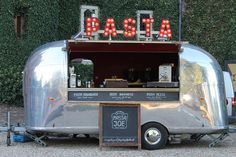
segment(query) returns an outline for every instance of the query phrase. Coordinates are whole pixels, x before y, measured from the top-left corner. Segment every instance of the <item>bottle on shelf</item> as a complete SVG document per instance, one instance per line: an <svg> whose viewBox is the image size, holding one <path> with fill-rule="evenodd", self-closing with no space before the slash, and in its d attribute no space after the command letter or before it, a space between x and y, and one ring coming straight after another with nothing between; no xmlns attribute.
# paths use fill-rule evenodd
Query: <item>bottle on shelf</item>
<svg viewBox="0 0 236 157"><path fill-rule="evenodd" d="M76 74L74 72L74 67L69 67L70 78L69 79L69 87L71 88L75 88L76 86Z"/></svg>
<svg viewBox="0 0 236 157"><path fill-rule="evenodd" d="M76 74L70 74L70 86L71 88L75 88L76 86Z"/></svg>
<svg viewBox="0 0 236 157"><path fill-rule="evenodd" d="M77 87L81 87L82 86L81 79L80 75L77 75Z"/></svg>

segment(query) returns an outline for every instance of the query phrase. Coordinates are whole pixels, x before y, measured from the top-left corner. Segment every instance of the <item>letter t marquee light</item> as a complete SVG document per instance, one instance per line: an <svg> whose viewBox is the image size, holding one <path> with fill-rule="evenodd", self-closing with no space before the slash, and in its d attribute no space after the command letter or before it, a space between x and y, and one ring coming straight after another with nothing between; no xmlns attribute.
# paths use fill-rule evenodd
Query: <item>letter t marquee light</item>
<svg viewBox="0 0 236 157"><path fill-rule="evenodd" d="M146 18L142 19L142 22L146 24L146 36L149 37L151 36L151 30L152 32L151 28L152 30L151 25L153 22L154 24L154 19L152 18Z"/></svg>

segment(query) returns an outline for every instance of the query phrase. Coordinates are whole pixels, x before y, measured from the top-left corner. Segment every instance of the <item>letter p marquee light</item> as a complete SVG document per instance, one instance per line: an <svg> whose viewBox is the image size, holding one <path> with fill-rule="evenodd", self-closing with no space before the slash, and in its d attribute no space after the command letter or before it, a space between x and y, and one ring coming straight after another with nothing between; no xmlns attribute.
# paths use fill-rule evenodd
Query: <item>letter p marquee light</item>
<svg viewBox="0 0 236 157"><path fill-rule="evenodd" d="M100 26L100 22L98 18L96 17L88 17L90 18L86 18L86 35L88 36L92 36L92 32L97 32L98 31Z"/></svg>

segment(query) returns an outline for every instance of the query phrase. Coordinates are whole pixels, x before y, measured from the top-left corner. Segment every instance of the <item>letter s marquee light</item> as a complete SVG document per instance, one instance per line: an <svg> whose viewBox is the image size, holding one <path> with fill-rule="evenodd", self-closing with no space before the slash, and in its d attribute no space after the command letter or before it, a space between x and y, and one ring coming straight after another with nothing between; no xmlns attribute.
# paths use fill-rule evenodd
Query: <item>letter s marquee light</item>
<svg viewBox="0 0 236 157"><path fill-rule="evenodd" d="M136 20L132 18L126 18L123 23L125 31L124 32L124 36L127 37L132 37L136 35L136 27L134 26L132 26L136 24ZM132 25L128 25L131 24L132 24Z"/></svg>

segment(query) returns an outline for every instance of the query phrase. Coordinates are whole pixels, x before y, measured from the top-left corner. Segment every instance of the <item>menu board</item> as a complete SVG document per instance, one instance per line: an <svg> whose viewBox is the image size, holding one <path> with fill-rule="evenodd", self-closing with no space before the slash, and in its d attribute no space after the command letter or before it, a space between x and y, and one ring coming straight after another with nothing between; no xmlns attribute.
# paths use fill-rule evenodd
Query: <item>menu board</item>
<svg viewBox="0 0 236 157"><path fill-rule="evenodd" d="M106 101L179 101L179 92L171 92L143 91L94 91L90 90L92 91L69 91L68 94L68 100L71 101L101 101L99 102Z"/></svg>
<svg viewBox="0 0 236 157"><path fill-rule="evenodd" d="M116 104L102 103L100 104L99 121L99 126L100 130L99 135L99 139L100 147L103 146L138 146L139 150L141 147L141 142L140 135L141 137L140 118L140 105L138 104Z"/></svg>

